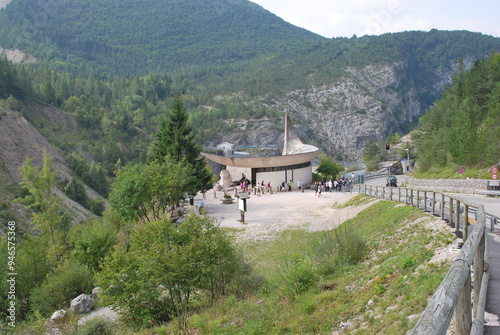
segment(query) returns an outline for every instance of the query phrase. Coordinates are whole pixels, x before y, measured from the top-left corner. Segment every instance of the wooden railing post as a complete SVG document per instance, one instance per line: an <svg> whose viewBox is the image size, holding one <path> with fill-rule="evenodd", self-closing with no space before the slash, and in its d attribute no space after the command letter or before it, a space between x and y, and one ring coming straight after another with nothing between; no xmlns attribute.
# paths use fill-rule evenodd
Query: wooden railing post
<svg viewBox="0 0 500 335"><path fill-rule="evenodd" d="M456 200L456 218L455 227L456 231L459 231L460 212L460 201L458 200ZM463 239L465 241L467 237L467 231L466 233L465 228L464 226Z"/></svg>
<svg viewBox="0 0 500 335"><path fill-rule="evenodd" d="M470 267L469 272L466 279L464 286L462 290L455 309L455 330L457 335L469 335L472 323L471 297L471 284Z"/></svg>
<svg viewBox="0 0 500 335"><path fill-rule="evenodd" d="M473 306L475 306L473 312L473 318L477 316L477 306L479 305L479 301L482 281L485 268L484 257L485 259L485 244L486 242L484 233L477 248L474 258L474 286L473 284L474 290L474 302Z"/></svg>
<svg viewBox="0 0 500 335"><path fill-rule="evenodd" d="M393 190L391 186L390 191L390 200L393 201Z"/></svg>
<svg viewBox="0 0 500 335"><path fill-rule="evenodd" d="M408 204L408 190L406 187L405 192L405 204Z"/></svg>
<svg viewBox="0 0 500 335"><path fill-rule="evenodd" d="M436 198L436 194L437 193L433 192L432 203L432 214L435 215L435 208Z"/></svg>
<svg viewBox="0 0 500 335"><path fill-rule="evenodd" d="M453 198L449 197L449 223L452 224L453 224L453 215L454 211L453 206Z"/></svg>
<svg viewBox="0 0 500 335"><path fill-rule="evenodd" d="M414 189L410 190L410 203L412 207L413 205L413 190Z"/></svg>
<svg viewBox="0 0 500 335"><path fill-rule="evenodd" d="M466 204L464 204L463 222L464 232L465 235L463 236L467 237L468 233L469 220L468 217L468 207L470 207ZM466 239L465 237L464 241Z"/></svg>
<svg viewBox="0 0 500 335"><path fill-rule="evenodd" d="M424 213L426 210L427 206L426 201L427 203L427 191L424 191Z"/></svg>
<svg viewBox="0 0 500 335"><path fill-rule="evenodd" d="M398 202L401 202L401 198L400 200L401 196L401 189L399 186L398 191Z"/></svg>
<svg viewBox="0 0 500 335"><path fill-rule="evenodd" d="M441 219L444 219L445 213L445 196L446 195L442 194L441 210Z"/></svg>

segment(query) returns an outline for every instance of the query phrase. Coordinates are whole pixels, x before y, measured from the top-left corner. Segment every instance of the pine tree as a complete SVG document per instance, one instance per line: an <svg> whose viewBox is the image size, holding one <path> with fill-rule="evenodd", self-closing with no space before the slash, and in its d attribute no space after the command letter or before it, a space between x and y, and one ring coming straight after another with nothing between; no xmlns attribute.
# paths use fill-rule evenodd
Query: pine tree
<svg viewBox="0 0 500 335"><path fill-rule="evenodd" d="M167 119L163 120L155 142L153 148L153 153L149 158L149 162L153 162L164 163L167 156L174 160L175 164L184 161L193 166L196 176L196 181L191 190L185 192L192 196L199 191L203 192L211 187L213 180L213 174L210 169L206 168L206 162L205 158L200 156L201 148L195 143L195 134L192 127L188 124L188 116L185 110L183 100L179 93L173 100L172 108Z"/></svg>

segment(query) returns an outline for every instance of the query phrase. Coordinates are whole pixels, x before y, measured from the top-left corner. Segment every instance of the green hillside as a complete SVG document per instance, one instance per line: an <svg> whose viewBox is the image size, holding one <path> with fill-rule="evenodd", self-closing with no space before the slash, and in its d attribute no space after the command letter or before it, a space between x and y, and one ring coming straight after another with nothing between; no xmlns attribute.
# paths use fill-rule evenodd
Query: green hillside
<svg viewBox="0 0 500 335"><path fill-rule="evenodd" d="M473 67L465 73L461 67L454 81L454 85L446 90L442 98L435 103L428 113L421 118L422 132L420 131L418 159L420 172L437 171L451 167L454 172L460 167L489 167L499 163L500 137L500 53L490 55L490 58L476 61Z"/></svg>
<svg viewBox="0 0 500 335"><path fill-rule="evenodd" d="M294 47L306 41L321 39L317 35L289 24L254 3L243 0L225 0L213 1L193 0L189 1L169 0L98 0L54 1L50 5L33 0L13 0L0 15L0 38L2 46L26 50L44 61L57 61L85 67L90 66L96 70L116 74L142 74L159 71L171 71L193 67L223 65L275 53L279 50Z"/></svg>

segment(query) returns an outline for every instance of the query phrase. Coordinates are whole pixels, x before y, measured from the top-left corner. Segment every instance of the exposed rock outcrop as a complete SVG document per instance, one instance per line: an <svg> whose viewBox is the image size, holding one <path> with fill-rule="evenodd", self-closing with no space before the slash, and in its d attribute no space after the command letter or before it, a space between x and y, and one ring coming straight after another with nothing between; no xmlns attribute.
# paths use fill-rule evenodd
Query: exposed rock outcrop
<svg viewBox="0 0 500 335"><path fill-rule="evenodd" d="M357 161L362 159L363 149L369 141L378 142L397 132L403 134L409 129L408 124L415 124L429 106L421 104L424 96L431 100L437 99L445 86L451 83L451 79L459 66L454 63L439 68L433 77L432 90L421 88L419 92L414 86L408 84L412 80L409 76L406 62L390 64L368 65L362 68L348 67L345 71L345 76L335 82L316 87L292 91L283 96L272 99L268 97L260 97L248 104L263 105L291 115L299 136L304 142L317 146L336 158ZM269 143L283 145L282 129L270 120L251 120L244 122L238 120L238 131L219 139L238 145L260 145ZM465 70L471 66L472 62L468 59L464 61Z"/></svg>
<svg viewBox="0 0 500 335"><path fill-rule="evenodd" d="M66 311L62 309L53 313L50 319L53 321L56 321L65 317L66 313Z"/></svg>
<svg viewBox="0 0 500 335"><path fill-rule="evenodd" d="M70 310L80 314L87 313L91 311L93 305L92 300L92 299L89 295L85 294L81 294L81 295L72 300L70 304Z"/></svg>

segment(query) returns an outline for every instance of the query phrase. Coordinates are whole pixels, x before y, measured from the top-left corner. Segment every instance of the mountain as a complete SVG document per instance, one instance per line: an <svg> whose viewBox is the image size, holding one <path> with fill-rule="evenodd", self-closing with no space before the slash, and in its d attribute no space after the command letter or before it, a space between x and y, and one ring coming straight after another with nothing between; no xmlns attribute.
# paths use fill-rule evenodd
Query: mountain
<svg viewBox="0 0 500 335"><path fill-rule="evenodd" d="M292 53L284 54L259 62L259 70L235 72L226 71L219 85L217 100L203 103L228 112L220 114L216 109L196 111L193 118L206 134L205 140L233 142L242 145L257 145L263 134L271 132L276 136L267 140L275 144L281 141L279 131L274 131L275 125L270 122L268 128L259 127L237 128L240 132L235 133L232 121L241 118L234 110L247 108L252 118L261 117L265 114L271 117L291 113L304 141L313 143L338 159L361 160L364 146L370 141L378 142L395 133L405 134L418 125L418 120L441 95L446 87L452 83L452 77L457 73L461 60L465 69L469 69L477 58L488 57L492 51L500 52L500 39L464 31L441 31L433 30L429 32L408 32L350 39L336 39L318 42L314 46L297 49ZM231 120L226 126L218 121L221 116ZM219 128L223 136L204 130ZM258 111L264 107L267 112Z"/></svg>
<svg viewBox="0 0 500 335"><path fill-rule="evenodd" d="M338 159L360 160L364 146L371 141L378 142L395 133L406 133L415 127L419 119L450 83L462 59L466 70L478 58L488 57L492 51L500 51L500 39L466 31L420 31L360 37L327 39L293 26L253 3L245 0L179 1L174 0L120 1L105 0L75 1L60 0L47 3L30 0L13 0L0 14L0 46L10 50L20 50L38 62L23 67L33 83L34 96L77 116L79 126L89 133L82 152L111 168L118 157L125 161L144 157L157 125L167 109L172 92L179 91L184 95L191 122L198 130L199 143L208 147L224 140L242 145L281 144L282 115L290 113L304 141L314 144ZM255 123L265 117L269 121Z"/></svg>
<svg viewBox="0 0 500 335"><path fill-rule="evenodd" d="M71 1L58 0L47 3L34 0L13 0L0 14L0 44L6 48L26 50L39 60L68 63L78 66L91 65L97 70L120 75L143 74L153 72L185 70L192 67L225 65L238 61L251 59L274 53L279 50L293 48L305 42L321 38L317 35L287 23L258 5L246 0L80 0Z"/></svg>

